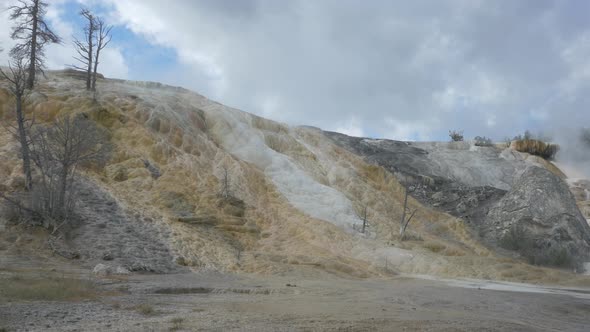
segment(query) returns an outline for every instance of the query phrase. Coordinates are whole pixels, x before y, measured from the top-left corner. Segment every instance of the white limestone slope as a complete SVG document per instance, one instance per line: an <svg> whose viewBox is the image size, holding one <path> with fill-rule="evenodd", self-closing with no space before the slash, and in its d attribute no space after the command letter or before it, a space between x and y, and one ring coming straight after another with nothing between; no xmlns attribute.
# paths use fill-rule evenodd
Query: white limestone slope
<svg viewBox="0 0 590 332"><path fill-rule="evenodd" d="M225 149L237 157L255 165L262 170L271 179L278 189L294 207L314 218L324 220L347 229L351 229L352 225L359 222L356 216L351 202L338 190L320 183L298 166L291 158L268 147L265 141L265 136L261 129L254 128L252 115L215 103L211 103L203 108L212 125L210 129L213 134ZM291 135L292 129L285 127L287 131L282 135Z"/></svg>

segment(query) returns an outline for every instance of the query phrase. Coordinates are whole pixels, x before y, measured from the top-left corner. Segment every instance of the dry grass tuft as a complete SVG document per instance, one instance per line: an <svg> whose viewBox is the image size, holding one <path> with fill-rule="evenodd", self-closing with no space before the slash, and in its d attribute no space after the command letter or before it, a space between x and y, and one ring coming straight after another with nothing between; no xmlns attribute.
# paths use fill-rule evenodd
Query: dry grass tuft
<svg viewBox="0 0 590 332"><path fill-rule="evenodd" d="M462 250L457 248L451 247L446 247L441 253L445 256L462 256L466 255L465 251Z"/></svg>
<svg viewBox="0 0 590 332"><path fill-rule="evenodd" d="M538 140L532 139L523 139L521 140L517 140L512 142L512 147L517 151L539 156L547 160L552 160L555 156L559 149L559 145L547 143Z"/></svg>
<svg viewBox="0 0 590 332"><path fill-rule="evenodd" d="M156 315L156 311L152 305L146 303L138 305L135 309L138 311L138 312L146 316Z"/></svg>
<svg viewBox="0 0 590 332"><path fill-rule="evenodd" d="M184 323L184 318L180 317L175 317L170 321L172 325L172 327L168 330L173 331L177 331L182 329L183 321Z"/></svg>
<svg viewBox="0 0 590 332"><path fill-rule="evenodd" d="M440 223L435 225L432 232L433 232L434 235L440 236L449 232L449 227L445 224Z"/></svg>
<svg viewBox="0 0 590 332"><path fill-rule="evenodd" d="M437 242L425 242L423 245L423 247L435 253L438 253L446 249L447 248L444 244Z"/></svg>

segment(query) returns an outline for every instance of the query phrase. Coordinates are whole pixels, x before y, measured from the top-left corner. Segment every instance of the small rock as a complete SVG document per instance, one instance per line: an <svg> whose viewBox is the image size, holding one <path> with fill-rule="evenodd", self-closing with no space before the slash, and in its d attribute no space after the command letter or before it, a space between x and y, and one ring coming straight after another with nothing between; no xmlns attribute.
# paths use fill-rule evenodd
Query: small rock
<svg viewBox="0 0 590 332"><path fill-rule="evenodd" d="M457 213L461 214L467 211L467 207L465 203L464 202L460 202L457 206L456 209Z"/></svg>
<svg viewBox="0 0 590 332"><path fill-rule="evenodd" d="M121 266L117 266L115 270L115 274L120 275L127 275L131 273L127 268Z"/></svg>
<svg viewBox="0 0 590 332"><path fill-rule="evenodd" d="M107 252L103 254L102 259L105 261L109 261L113 260L113 258L112 254Z"/></svg>
<svg viewBox="0 0 590 332"><path fill-rule="evenodd" d="M97 264L93 269L93 273L100 276L105 276L111 274L112 270L113 269L109 266L104 264Z"/></svg>

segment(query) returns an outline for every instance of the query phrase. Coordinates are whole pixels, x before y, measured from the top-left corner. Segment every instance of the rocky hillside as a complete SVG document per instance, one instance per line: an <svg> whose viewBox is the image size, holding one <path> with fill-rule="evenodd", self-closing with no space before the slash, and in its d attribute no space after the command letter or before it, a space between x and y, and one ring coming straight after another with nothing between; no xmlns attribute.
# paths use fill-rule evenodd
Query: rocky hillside
<svg viewBox="0 0 590 332"><path fill-rule="evenodd" d="M38 123L48 123L60 115L82 114L108 130L115 152L103 170L84 170L80 181L82 190L78 211L80 223L64 238L52 242L51 250L79 261L90 268L99 263L132 271L167 272L182 269L254 272L262 274L316 275L326 274L359 277L406 273L538 281L561 279L561 272L526 265L520 258L500 253L486 242L487 234L478 234L471 225L486 223L488 212L499 204L526 170L535 165L551 171L550 176L563 176L557 168L541 159L501 148L478 148L467 144L411 143L353 138L308 127L292 127L224 106L188 90L151 83L100 79L96 97L86 92L78 79L65 72L51 72L28 99L28 114L36 117ZM7 194L21 191L23 182L14 140L3 130L0 134L0 188ZM408 206L416 211L406 242L398 237L399 221L403 210L404 188L399 182L419 178L419 184L413 186ZM576 215L565 229L582 254L588 239L587 224L580 224ZM8 116L11 106L8 92L3 89L0 93L1 116ZM367 207L369 226L367 233L360 233L360 212ZM10 252L17 246L15 237L6 235L0 248ZM229 181L229 196L222 195L222 181ZM15 232L19 227L7 225L4 229ZM580 229L580 235L569 234L573 229ZM566 196L564 204L570 204L571 198Z"/></svg>
<svg viewBox="0 0 590 332"><path fill-rule="evenodd" d="M326 136L340 146L362 157L368 162L384 167L410 186L413 196L423 203L461 218L469 225L471 230L486 244L496 248L501 247L519 251L533 263L558 265L557 259L569 264L569 259L579 261L578 265L590 259L590 226L578 206L584 211L589 199L585 181L570 181L570 186L564 181L567 177L556 165L539 157L516 151L512 145L477 146L472 142L451 142L447 143L425 142L404 142L351 137L339 133L323 132Z"/></svg>

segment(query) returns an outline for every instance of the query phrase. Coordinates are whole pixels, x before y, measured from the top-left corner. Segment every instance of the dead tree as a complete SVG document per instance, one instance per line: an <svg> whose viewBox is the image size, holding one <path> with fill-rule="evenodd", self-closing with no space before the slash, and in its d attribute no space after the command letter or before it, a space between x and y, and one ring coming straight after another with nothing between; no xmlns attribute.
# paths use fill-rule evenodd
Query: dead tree
<svg viewBox="0 0 590 332"><path fill-rule="evenodd" d="M365 205L364 204L360 213L357 213L357 217L361 220L362 220L362 224L361 233L365 234L366 229L369 225L368 220L368 208L366 204Z"/></svg>
<svg viewBox="0 0 590 332"><path fill-rule="evenodd" d="M92 79L92 91L96 91L97 70L99 63L100 54L103 49L109 44L112 38L111 32L112 26L106 25L102 18L98 17L95 19L96 33L96 53L94 59L94 65Z"/></svg>
<svg viewBox="0 0 590 332"><path fill-rule="evenodd" d="M41 174L41 197L38 201L39 206L35 207L51 220L62 219L66 220L73 207L74 197L72 190L77 167L87 165L104 165L108 159L112 147L108 142L106 132L98 127L91 121L81 116L65 116L56 119L52 126L38 128L33 138L33 159Z"/></svg>
<svg viewBox="0 0 590 332"><path fill-rule="evenodd" d="M61 43L61 39L49 28L44 18L46 12L47 2L40 0L19 0L16 5L9 7L11 20L15 21L15 26L12 27L11 39L19 41L12 49L10 54L14 57L24 55L28 60L26 89L31 89L34 87L37 70L43 71L44 65L44 49L46 44L51 43Z"/></svg>
<svg viewBox="0 0 590 332"><path fill-rule="evenodd" d="M222 167L223 171L223 177L221 181L221 187L220 192L221 196L225 199L227 199L231 197L231 193L230 186L231 186L230 179L228 171L228 168L225 166Z"/></svg>
<svg viewBox="0 0 590 332"><path fill-rule="evenodd" d="M32 119L27 119L25 115L24 108L25 100L27 92L26 88L28 80L27 67L22 57L15 57L9 63L8 73L0 68L0 77L9 82L9 90L12 94L15 100L15 114L16 126L7 125L7 129L15 136L20 145L21 158L23 163L23 171L25 178L25 189L28 191L32 189L32 179L29 132L34 122Z"/></svg>
<svg viewBox="0 0 590 332"><path fill-rule="evenodd" d="M399 232L400 240L403 241L405 236L405 234L407 227L411 221L417 211L417 209L412 210L408 208L407 204L408 204L409 189L409 185L406 184L404 187L404 204L402 213L402 217L400 223L400 227ZM408 214L409 211L409 218L406 219L406 215Z"/></svg>
<svg viewBox="0 0 590 332"><path fill-rule="evenodd" d="M74 44L78 56L74 56L74 59L81 63L81 65L72 65L73 68L86 72L86 89L90 91L92 88L93 79L92 78L93 62L95 42L95 33L97 28L95 16L87 9L82 9L79 14L86 20L86 24L84 28L84 39L80 40L74 36Z"/></svg>

